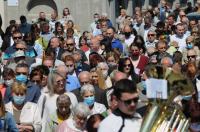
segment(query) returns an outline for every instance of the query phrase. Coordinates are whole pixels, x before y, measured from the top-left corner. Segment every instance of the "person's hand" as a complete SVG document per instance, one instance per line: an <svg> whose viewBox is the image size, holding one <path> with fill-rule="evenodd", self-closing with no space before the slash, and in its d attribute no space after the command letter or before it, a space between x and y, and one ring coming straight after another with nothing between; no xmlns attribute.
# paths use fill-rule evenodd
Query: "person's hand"
<svg viewBox="0 0 200 132"><path fill-rule="evenodd" d="M28 125L20 124L21 125L17 125L17 127L19 130L19 132L32 132L33 130L33 126L32 125Z"/></svg>

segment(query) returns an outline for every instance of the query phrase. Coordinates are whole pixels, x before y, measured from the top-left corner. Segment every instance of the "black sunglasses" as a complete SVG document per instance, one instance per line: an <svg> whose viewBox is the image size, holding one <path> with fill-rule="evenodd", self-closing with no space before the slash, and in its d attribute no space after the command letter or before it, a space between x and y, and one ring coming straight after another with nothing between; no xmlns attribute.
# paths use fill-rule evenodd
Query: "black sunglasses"
<svg viewBox="0 0 200 132"><path fill-rule="evenodd" d="M128 65L124 64L124 67L131 67L131 64L126 64Z"/></svg>
<svg viewBox="0 0 200 132"><path fill-rule="evenodd" d="M192 56L187 56L188 59L193 58L197 57L195 56L197 55L190 55Z"/></svg>
<svg viewBox="0 0 200 132"><path fill-rule="evenodd" d="M18 36L20 37L13 37L13 39L22 39L22 36Z"/></svg>
<svg viewBox="0 0 200 132"><path fill-rule="evenodd" d="M137 103L139 99L139 98L140 97L136 97L136 98L131 99L123 101L124 100L120 100L125 103L123 104L130 105L132 102Z"/></svg>
<svg viewBox="0 0 200 132"><path fill-rule="evenodd" d="M18 51L19 50L26 50L26 48L14 48Z"/></svg>

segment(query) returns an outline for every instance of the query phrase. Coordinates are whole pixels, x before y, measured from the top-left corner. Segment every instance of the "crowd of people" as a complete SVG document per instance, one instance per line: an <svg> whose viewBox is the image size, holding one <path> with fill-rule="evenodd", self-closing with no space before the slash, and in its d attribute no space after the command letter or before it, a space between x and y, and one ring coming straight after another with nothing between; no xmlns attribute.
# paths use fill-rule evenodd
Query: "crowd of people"
<svg viewBox="0 0 200 132"><path fill-rule="evenodd" d="M195 132L200 131L200 78L199 69L200 65L199 61L200 57L200 20L196 19L191 19L188 14L194 12L200 13L200 0L197 0L196 6L192 7L190 1L185 9L180 8L180 3L176 3L176 7L173 11L168 1L162 0L157 7L149 7L147 11L142 11L140 7L136 7L133 12L133 16L128 15L125 9L121 9L119 17L116 20L116 27L105 12L101 14L97 13L93 15L94 21L88 24L89 27L88 31L83 31L77 26L69 8L64 8L62 16L59 16L56 11L52 11L50 21L46 17L45 12L40 12L37 22L31 24L27 22L26 16L20 16L20 24L15 20L11 20L9 25L4 32L1 33L0 42L1 49L0 86L0 131L15 132L97 132L127 132L134 131L139 132L144 116L147 110L147 104L141 102L148 101L146 94L146 80L154 76L153 73L156 69L160 69L168 71L166 74L172 73L183 76L192 82L194 91L188 98L181 97L181 101L180 110L184 113L186 117L191 119L190 130Z"/></svg>

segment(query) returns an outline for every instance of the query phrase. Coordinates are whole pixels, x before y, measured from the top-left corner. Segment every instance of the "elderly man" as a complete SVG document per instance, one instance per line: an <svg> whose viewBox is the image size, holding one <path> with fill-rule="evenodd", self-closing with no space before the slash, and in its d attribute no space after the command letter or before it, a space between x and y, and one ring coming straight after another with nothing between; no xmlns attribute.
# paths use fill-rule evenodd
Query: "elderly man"
<svg viewBox="0 0 200 132"><path fill-rule="evenodd" d="M87 71L83 71L81 72L80 72L79 76L78 76L81 87L82 86L86 84L90 84L91 78L90 73ZM103 90L95 86L94 89L95 89L95 93L96 101L100 103L102 103L103 94ZM81 97L81 95L80 90L82 89L78 88L77 89L70 91L73 92L75 94L79 102L82 102L83 100Z"/></svg>
<svg viewBox="0 0 200 132"><path fill-rule="evenodd" d="M136 109L139 97L139 95L137 91L136 84L131 81L127 79L123 79L115 83L113 94L114 98L114 99L117 103L117 109L112 112L114 113L111 114L105 119L101 122L99 127L98 132L103 132L107 131L112 132L121 131L128 132L130 131L139 132L142 122L141 116L137 113L136 114Z"/></svg>
<svg viewBox="0 0 200 132"><path fill-rule="evenodd" d="M149 47L155 47L155 46L158 41L156 39L156 32L153 30L149 30L147 34L147 40L145 44L145 46L148 50Z"/></svg>

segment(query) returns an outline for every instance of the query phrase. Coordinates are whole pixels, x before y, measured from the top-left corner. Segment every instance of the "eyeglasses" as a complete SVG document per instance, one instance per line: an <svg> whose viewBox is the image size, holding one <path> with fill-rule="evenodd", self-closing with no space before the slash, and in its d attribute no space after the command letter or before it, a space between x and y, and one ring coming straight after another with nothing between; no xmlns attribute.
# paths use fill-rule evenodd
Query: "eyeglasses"
<svg viewBox="0 0 200 132"><path fill-rule="evenodd" d="M148 37L153 36L155 36L155 34L148 34Z"/></svg>
<svg viewBox="0 0 200 132"><path fill-rule="evenodd" d="M18 51L19 50L26 50L26 48L14 48Z"/></svg>
<svg viewBox="0 0 200 132"><path fill-rule="evenodd" d="M59 85L64 84L65 80L64 79L56 81L57 85Z"/></svg>
<svg viewBox="0 0 200 132"><path fill-rule="evenodd" d="M131 64L124 64L124 67L131 67Z"/></svg>
<svg viewBox="0 0 200 132"><path fill-rule="evenodd" d="M193 58L197 57L195 56L197 55L190 55L192 56L187 56L188 59Z"/></svg>
<svg viewBox="0 0 200 132"><path fill-rule="evenodd" d="M22 36L17 36L19 37L13 37L13 39L22 39Z"/></svg>
<svg viewBox="0 0 200 132"><path fill-rule="evenodd" d="M125 103L123 104L130 105L132 102L137 103L139 99L139 98L140 97L137 97L132 99L126 100L120 100Z"/></svg>
<svg viewBox="0 0 200 132"><path fill-rule="evenodd" d="M16 72L16 75L22 75L20 74L27 75L27 73L25 72Z"/></svg>
<svg viewBox="0 0 200 132"><path fill-rule="evenodd" d="M75 65L73 64L69 65L66 65L66 67L73 67Z"/></svg>

